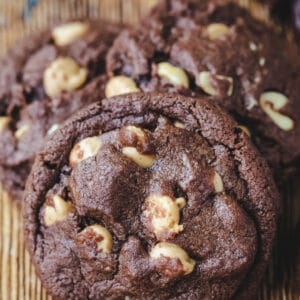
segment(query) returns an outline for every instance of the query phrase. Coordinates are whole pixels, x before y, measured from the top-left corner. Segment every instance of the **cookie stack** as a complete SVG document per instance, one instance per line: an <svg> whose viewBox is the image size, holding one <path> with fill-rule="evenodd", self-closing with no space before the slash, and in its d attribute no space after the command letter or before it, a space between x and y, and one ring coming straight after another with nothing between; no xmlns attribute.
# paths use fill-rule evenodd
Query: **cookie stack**
<svg viewBox="0 0 300 300"><path fill-rule="evenodd" d="M286 180L300 168L300 135L299 116L300 70L296 50L271 28L253 18L245 9L225 0L161 0L137 27L121 29L118 25L82 20L61 24L26 40L2 60L0 67L0 139L4 146L0 150L1 182L10 195L23 205L26 243L38 274L49 293L57 299L255 299L269 260L276 234L280 208L278 187L283 194Z"/></svg>

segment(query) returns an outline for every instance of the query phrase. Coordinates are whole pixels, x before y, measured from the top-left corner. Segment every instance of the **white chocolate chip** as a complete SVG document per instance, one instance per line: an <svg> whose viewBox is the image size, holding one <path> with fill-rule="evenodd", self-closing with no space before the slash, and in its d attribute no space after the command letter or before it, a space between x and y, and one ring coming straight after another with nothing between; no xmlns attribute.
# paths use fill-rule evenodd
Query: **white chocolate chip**
<svg viewBox="0 0 300 300"><path fill-rule="evenodd" d="M135 147L125 147L122 149L122 153L127 157L134 161L136 164L143 168L148 168L152 166L154 162L155 158L155 156L150 154L141 154L140 151L139 153Z"/></svg>
<svg viewBox="0 0 300 300"><path fill-rule="evenodd" d="M175 200L176 203L179 208L180 209L184 208L186 206L186 202L185 198L181 197L177 198Z"/></svg>
<svg viewBox="0 0 300 300"><path fill-rule="evenodd" d="M250 50L254 52L257 51L258 47L257 46L254 42L250 42L249 45Z"/></svg>
<svg viewBox="0 0 300 300"><path fill-rule="evenodd" d="M69 158L70 166L74 167L82 161L97 154L101 146L101 140L99 136L95 136L93 137L89 137L82 140L75 145L71 151Z"/></svg>
<svg viewBox="0 0 300 300"><path fill-rule="evenodd" d="M150 257L153 259L158 259L163 257L168 258L179 260L181 262L182 268L184 275L190 274L194 269L196 262L192 259L191 259L187 253L187 252L177 245L176 244L164 242L159 243L153 247L150 253Z"/></svg>
<svg viewBox="0 0 300 300"><path fill-rule="evenodd" d="M141 128L131 125L127 126L126 125L126 130L127 130L134 133L138 138L141 142L145 142L145 137L146 137L145 133Z"/></svg>
<svg viewBox="0 0 300 300"><path fill-rule="evenodd" d="M259 60L259 64L262 68L265 64L266 62L266 59L263 57L262 56Z"/></svg>
<svg viewBox="0 0 300 300"><path fill-rule="evenodd" d="M249 128L243 125L239 125L238 127L243 131L250 137L251 137L251 133L249 129L247 129Z"/></svg>
<svg viewBox="0 0 300 300"><path fill-rule="evenodd" d="M213 96L217 96L219 92L218 91L212 84L213 79L214 80L219 81L227 81L229 85L227 90L226 92L227 96L231 96L233 92L233 79L230 77L225 76L221 75L214 75L208 71L204 71L199 73L197 80L196 78L196 83L203 91L209 95Z"/></svg>
<svg viewBox="0 0 300 300"><path fill-rule="evenodd" d="M53 124L49 129L47 132L47 135L50 135L56 131L59 127L59 125L57 124Z"/></svg>
<svg viewBox="0 0 300 300"><path fill-rule="evenodd" d="M130 125L120 129L118 136L118 140L120 147L131 147L135 149L139 154L144 155L145 155L145 158L150 157L152 157L148 155L153 152L153 150L150 141L150 133L148 130L144 129L131 125ZM131 154L135 155L134 150L127 149L125 152L128 151L129 155ZM142 160L142 156L138 156L141 158Z"/></svg>
<svg viewBox="0 0 300 300"><path fill-rule="evenodd" d="M200 72L197 79L197 85L206 93L213 96L218 94L217 90L215 90L211 83L211 74L210 72L202 71L204 72Z"/></svg>
<svg viewBox="0 0 300 300"><path fill-rule="evenodd" d="M28 132L29 128L30 128L28 124L26 124L22 126L17 130L16 131L14 135L15 135L15 138L19 140L22 137Z"/></svg>
<svg viewBox="0 0 300 300"><path fill-rule="evenodd" d="M162 62L158 64L157 72L160 77L166 78L175 86L182 86L186 88L189 88L189 79L186 73L182 68L176 67L171 64L167 62Z"/></svg>
<svg viewBox="0 0 300 300"><path fill-rule="evenodd" d="M96 235L96 237L97 247L98 251L105 253L110 253L112 249L113 243L112 236L108 230L104 227L100 225L96 224L97 225L93 225L89 226L83 230L80 234L83 235L87 235L88 237L88 232L91 231ZM98 242L97 240L98 238Z"/></svg>
<svg viewBox="0 0 300 300"><path fill-rule="evenodd" d="M213 23L209 25L206 30L207 32L207 34L210 40L215 40L220 38L228 34L229 32L229 27L226 25L222 23Z"/></svg>
<svg viewBox="0 0 300 300"><path fill-rule="evenodd" d="M220 193L224 191L224 188L222 179L220 175L216 172L215 171L213 182L215 190L216 193Z"/></svg>
<svg viewBox="0 0 300 300"><path fill-rule="evenodd" d="M255 83L257 84L261 82L262 78L260 75L261 74L257 74L254 78L254 83Z"/></svg>
<svg viewBox="0 0 300 300"><path fill-rule="evenodd" d="M50 226L57 222L62 221L67 218L68 214L74 211L74 209L71 202L66 202L64 199L57 195L53 195L53 201L54 207L52 206L46 206L44 212L44 221L46 226Z"/></svg>
<svg viewBox="0 0 300 300"><path fill-rule="evenodd" d="M61 57L53 61L44 72L44 87L46 94L50 97L55 97L61 94L62 91L72 91L82 86L85 82L87 78L88 74L87 69L80 67L72 58L66 57Z"/></svg>
<svg viewBox="0 0 300 300"><path fill-rule="evenodd" d="M248 95L245 96L245 105L247 110L251 111L254 107L258 105L258 102L253 95L248 94Z"/></svg>
<svg viewBox="0 0 300 300"><path fill-rule="evenodd" d="M178 121L175 121L174 124L174 126L178 128L185 129L185 125L182 123Z"/></svg>
<svg viewBox="0 0 300 300"><path fill-rule="evenodd" d="M121 76L116 76L111 78L107 83L105 89L105 93L106 97L111 97L124 94L131 93L140 92L140 90L132 79L128 77L120 75Z"/></svg>
<svg viewBox="0 0 300 300"><path fill-rule="evenodd" d="M227 92L227 96L231 96L233 92L233 78L221 75L216 75L216 79L220 80L221 81L226 81L230 84L229 85Z"/></svg>
<svg viewBox="0 0 300 300"><path fill-rule="evenodd" d="M159 240L165 236L174 235L180 233L183 229L183 225L179 225L180 217L180 209L184 207L186 203L185 199L181 197L182 198L172 199L170 196L153 194L148 197L145 202L145 208L144 215L146 219L150 221L151 226L149 226Z"/></svg>
<svg viewBox="0 0 300 300"><path fill-rule="evenodd" d="M52 33L53 38L56 45L61 46L65 46L71 43L82 36L86 34L90 26L86 23L80 22L72 22L55 27Z"/></svg>
<svg viewBox="0 0 300 300"><path fill-rule="evenodd" d="M273 121L279 128L285 131L293 130L294 126L294 122L291 118L280 113L280 109L284 108L287 104L288 102L288 98L284 95L278 92L266 92L262 94L261 93L260 101L260 105L261 107L264 111Z"/></svg>
<svg viewBox="0 0 300 300"><path fill-rule="evenodd" d="M7 116L4 116L0 117L0 133L5 130L8 126L11 120L11 118Z"/></svg>

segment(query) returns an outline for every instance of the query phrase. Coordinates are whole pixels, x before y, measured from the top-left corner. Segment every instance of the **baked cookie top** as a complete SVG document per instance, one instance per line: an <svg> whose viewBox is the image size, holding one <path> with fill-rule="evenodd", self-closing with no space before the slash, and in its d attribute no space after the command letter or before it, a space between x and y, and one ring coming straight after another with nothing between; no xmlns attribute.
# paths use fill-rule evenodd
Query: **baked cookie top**
<svg viewBox="0 0 300 300"><path fill-rule="evenodd" d="M228 1L165 0L160 2L158 6L135 28L123 31L115 41L107 56L107 70L112 78L106 90L106 96L114 95L110 88L117 81L131 81L131 88L146 91L171 91L193 96L206 95L211 96L211 101L219 104L233 115L240 124L246 127L253 140L279 175L292 172L299 168L300 154L300 128L299 124L300 106L298 99L300 91L300 66L294 47L272 29L254 18L244 9Z"/></svg>
<svg viewBox="0 0 300 300"><path fill-rule="evenodd" d="M135 93L102 100L86 108L74 116L49 137L37 156L26 187L24 206L25 233L28 248L44 285L51 294L61 299L172 299L252 299L256 293L270 256L276 228L278 209L278 194L269 168L244 131L222 110L204 97L198 99L169 94L143 94Z"/></svg>
<svg viewBox="0 0 300 300"><path fill-rule="evenodd" d="M0 141L3 146L0 151L1 180L10 194L19 200L21 198L27 176L35 154L40 148L45 136L52 133L65 119L83 106L102 98L106 76L104 59L109 46L111 45L119 30L119 26L96 21L75 21L61 24L27 38L22 42L14 47L0 63Z"/></svg>

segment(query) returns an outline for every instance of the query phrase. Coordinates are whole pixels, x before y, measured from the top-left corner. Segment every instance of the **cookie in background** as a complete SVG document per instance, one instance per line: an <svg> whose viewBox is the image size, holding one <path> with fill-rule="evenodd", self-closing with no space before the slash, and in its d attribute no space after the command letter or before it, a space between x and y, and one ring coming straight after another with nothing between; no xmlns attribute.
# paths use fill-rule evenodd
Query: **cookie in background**
<svg viewBox="0 0 300 300"><path fill-rule="evenodd" d="M56 26L30 36L14 46L0 62L0 143L5 146L0 148L0 178L3 185L13 199L21 200L25 182L36 153L40 148L45 138L54 132L65 119L82 107L103 97L106 80L104 59L108 49L120 29L120 26L104 22L82 20L63 23Z"/></svg>
<svg viewBox="0 0 300 300"><path fill-rule="evenodd" d="M299 124L300 106L299 102L300 84L300 64L295 47L268 25L253 18L247 10L229 1L164 0L160 2L144 20L136 27L123 31L115 41L107 56L107 70L111 78L107 85L106 92L107 97L113 95L113 88L117 81L126 90L150 92L158 90L179 93L196 97L206 95L211 97L211 101L219 104L234 116L241 126L241 130L245 130L267 159L273 170L279 184L299 171L300 157L300 128Z"/></svg>

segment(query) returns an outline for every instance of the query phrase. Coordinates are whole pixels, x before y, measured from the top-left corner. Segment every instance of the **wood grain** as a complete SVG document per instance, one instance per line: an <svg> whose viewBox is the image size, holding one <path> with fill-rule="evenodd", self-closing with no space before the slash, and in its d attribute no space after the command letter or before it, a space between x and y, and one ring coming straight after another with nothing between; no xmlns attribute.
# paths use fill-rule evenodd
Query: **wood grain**
<svg viewBox="0 0 300 300"><path fill-rule="evenodd" d="M38 6L34 9L30 18L23 18L25 0L0 0L0 54L5 53L17 39L59 20L65 20L70 18L83 17L100 18L111 21L135 24L157 0L40 0ZM36 275L28 254L25 249L23 239L22 216L19 208L6 194L0 186L0 300L50 300ZM294 242L296 234L294 231L296 220L300 214L300 178L297 178L286 187L286 193L283 216L280 226L278 241L274 251L273 259L268 270L260 295L260 299L269 300L300 300L300 295L296 295L293 288L294 284L293 276L294 260ZM246 0L236 0L241 4L249 8L259 18L268 20L268 12L254 1Z"/></svg>

